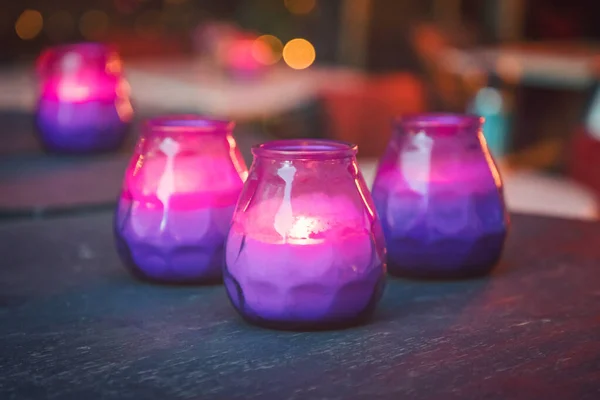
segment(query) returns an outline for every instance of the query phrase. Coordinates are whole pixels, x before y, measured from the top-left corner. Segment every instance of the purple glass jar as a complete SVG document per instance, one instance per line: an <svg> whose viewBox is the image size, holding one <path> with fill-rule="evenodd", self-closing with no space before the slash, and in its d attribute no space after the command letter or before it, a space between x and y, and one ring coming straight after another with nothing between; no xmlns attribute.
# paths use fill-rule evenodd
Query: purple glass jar
<svg viewBox="0 0 600 400"><path fill-rule="evenodd" d="M37 106L36 121L43 144L50 151L72 153L85 153L106 151L116 149L123 141L133 114L129 93L129 87L123 76L121 59L115 51L109 47L98 43L82 43L56 47L45 51L38 60L38 72L40 79L40 94Z"/></svg>
<svg viewBox="0 0 600 400"><path fill-rule="evenodd" d="M115 218L115 233L119 252L126 265L134 275L146 280L177 283L206 283L221 280L224 255L224 244L235 206L247 174L247 169L232 135L233 123L187 115L158 118L148 121L136 147L135 153L125 174L124 183Z"/></svg>
<svg viewBox="0 0 600 400"><path fill-rule="evenodd" d="M381 220L387 243L389 271L392 275L428 278L456 278L486 274L493 268L500 258L507 232L509 221L503 197L503 184L497 168L486 144L482 131L483 118L475 116L446 114L433 114L404 117L395 123L395 131L379 166L373 188L373 197Z"/></svg>
<svg viewBox="0 0 600 400"><path fill-rule="evenodd" d="M346 143L326 140L283 140L264 143L253 148L254 160L234 215L226 246L226 261L224 280L229 297L236 310L249 322L277 329L324 329L350 325L365 321L371 314L383 291L386 273L384 237L370 195L356 162L357 147Z"/></svg>

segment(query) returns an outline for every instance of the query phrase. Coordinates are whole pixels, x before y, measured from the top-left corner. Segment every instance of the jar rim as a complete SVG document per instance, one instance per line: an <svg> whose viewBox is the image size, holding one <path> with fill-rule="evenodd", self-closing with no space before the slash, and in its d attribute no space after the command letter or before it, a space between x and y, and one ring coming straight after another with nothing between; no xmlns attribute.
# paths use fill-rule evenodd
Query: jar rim
<svg viewBox="0 0 600 400"><path fill-rule="evenodd" d="M358 145L343 141L327 139L288 139L286 140L276 140L254 145L251 152L256 156L276 159L291 160L305 159L316 160L323 160L353 157L358 153Z"/></svg>
<svg viewBox="0 0 600 400"><path fill-rule="evenodd" d="M445 113L423 113L421 114L409 114L398 117L394 120L393 125L397 127L400 126L414 128L464 128L477 127L483 124L485 120L483 117L473 114Z"/></svg>
<svg viewBox="0 0 600 400"><path fill-rule="evenodd" d="M89 65L93 63L103 68L114 57L120 58L114 46L100 42L73 42L47 47L41 52L36 61L36 69L38 74L43 76L49 69L60 70L65 69L68 73L75 68L79 70L80 58L84 64ZM77 62L73 66L67 57L72 54L77 57Z"/></svg>
<svg viewBox="0 0 600 400"><path fill-rule="evenodd" d="M149 130L156 133L174 133L178 132L199 133L208 133L231 132L236 124L233 121L217 119L194 114L176 114L152 118L146 121L146 125Z"/></svg>

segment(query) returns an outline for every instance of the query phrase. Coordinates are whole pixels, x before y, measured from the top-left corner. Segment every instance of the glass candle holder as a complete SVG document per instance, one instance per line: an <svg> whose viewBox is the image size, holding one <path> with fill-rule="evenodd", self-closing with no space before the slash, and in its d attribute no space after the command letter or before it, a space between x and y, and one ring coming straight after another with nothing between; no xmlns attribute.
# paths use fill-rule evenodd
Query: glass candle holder
<svg viewBox="0 0 600 400"><path fill-rule="evenodd" d="M498 170L485 141L482 131L483 118L475 116L446 114L434 114L400 118L395 125L395 131L384 155L380 162L373 187L373 196L382 224L388 247L389 272L394 275L427 278L456 278L486 274L493 268L500 258L507 232L509 221L503 197L503 184Z"/></svg>
<svg viewBox="0 0 600 400"><path fill-rule="evenodd" d="M188 115L157 118L147 122L125 175L123 187L115 217L115 233L119 252L126 265L134 275L142 279L160 282L185 283L207 283L221 280L224 255L224 245L235 206L247 174L247 169L232 134L233 123Z"/></svg>
<svg viewBox="0 0 600 400"><path fill-rule="evenodd" d="M356 162L357 147L346 143L326 140L284 140L267 143L253 147L254 160L234 215L226 246L226 261L224 280L229 297L236 310L249 322L276 329L325 329L351 325L365 321L371 314L383 291L386 272L384 237L370 195Z"/></svg>
<svg viewBox="0 0 600 400"><path fill-rule="evenodd" d="M40 93L37 105L36 121L43 145L50 151L72 153L87 153L113 150L120 146L126 135L133 113L129 95L129 87L123 76L121 59L116 51L105 45L97 43L81 43L51 48L42 53L38 60L38 73L40 80Z"/></svg>

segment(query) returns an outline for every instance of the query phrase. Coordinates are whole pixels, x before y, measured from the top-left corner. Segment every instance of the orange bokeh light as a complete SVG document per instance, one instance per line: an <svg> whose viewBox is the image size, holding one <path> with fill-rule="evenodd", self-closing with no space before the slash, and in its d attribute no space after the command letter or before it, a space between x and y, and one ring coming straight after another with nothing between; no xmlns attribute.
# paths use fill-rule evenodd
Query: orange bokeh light
<svg viewBox="0 0 600 400"><path fill-rule="evenodd" d="M283 50L283 59L289 67L299 70L307 68L312 65L316 57L316 53L313 45L305 39L298 38L289 41L285 46Z"/></svg>
<svg viewBox="0 0 600 400"><path fill-rule="evenodd" d="M252 54L254 59L264 65L272 65L278 62L282 58L283 45L281 41L276 37L272 35L264 35L259 37L253 42L252 49Z"/></svg>
<svg viewBox="0 0 600 400"><path fill-rule="evenodd" d="M43 19L42 15L39 11L35 10L27 9L20 15L15 24L15 31L19 38L23 40L30 40L35 38L41 31L43 27Z"/></svg>

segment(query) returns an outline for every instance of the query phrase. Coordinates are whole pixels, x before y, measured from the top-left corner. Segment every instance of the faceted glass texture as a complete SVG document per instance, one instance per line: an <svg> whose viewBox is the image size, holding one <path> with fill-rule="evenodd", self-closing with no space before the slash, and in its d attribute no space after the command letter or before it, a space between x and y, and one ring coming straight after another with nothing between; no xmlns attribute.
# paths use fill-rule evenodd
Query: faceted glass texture
<svg viewBox="0 0 600 400"><path fill-rule="evenodd" d="M42 53L38 60L37 66L40 83L40 92L37 105L36 122L42 142L49 151L72 153L86 153L113 150L120 146L126 136L133 112L129 94L130 90L122 72L122 62L117 52L108 46L96 43L81 43L51 48Z"/></svg>
<svg viewBox="0 0 600 400"><path fill-rule="evenodd" d="M392 275L427 278L456 278L486 274L496 265L500 258L507 233L509 221L503 196L503 185L499 172L487 146L482 131L483 119L476 116L445 114L411 116L399 119L395 125L395 131L385 153L380 162L373 187L373 197L387 241L389 271Z"/></svg>
<svg viewBox="0 0 600 400"><path fill-rule="evenodd" d="M268 142L253 148L254 160L235 212L227 241L224 280L229 297L236 310L249 322L277 329L325 329L349 325L365 321L371 314L383 292L386 272L384 239L371 197L356 163L356 146L341 142L324 140L289 140Z"/></svg>
<svg viewBox="0 0 600 400"><path fill-rule="evenodd" d="M232 134L233 122L211 120L189 115L159 118L148 122L140 139L125 175L123 187L115 217L115 235L119 252L126 265L134 275L147 280L180 283L206 283L221 280L224 255L224 245L235 206L247 174L247 169Z"/></svg>

